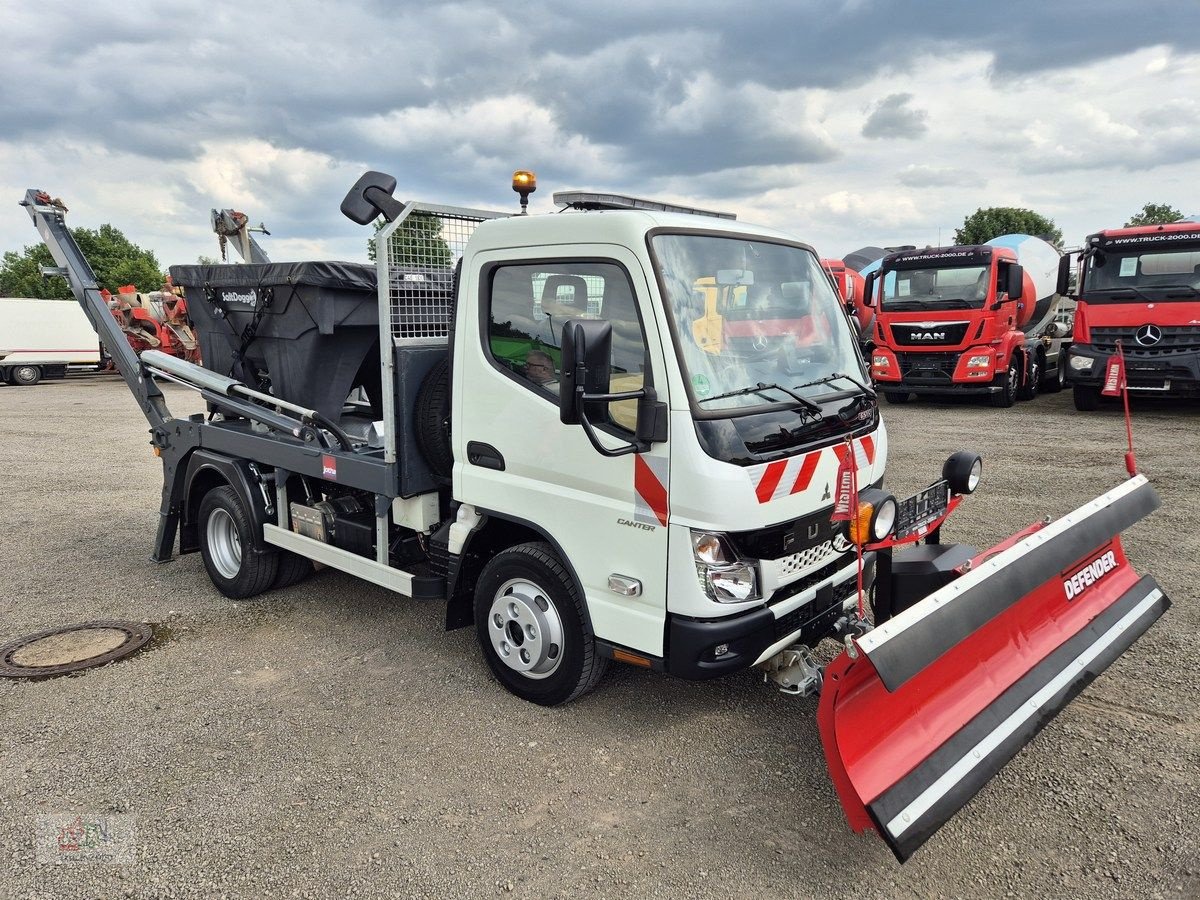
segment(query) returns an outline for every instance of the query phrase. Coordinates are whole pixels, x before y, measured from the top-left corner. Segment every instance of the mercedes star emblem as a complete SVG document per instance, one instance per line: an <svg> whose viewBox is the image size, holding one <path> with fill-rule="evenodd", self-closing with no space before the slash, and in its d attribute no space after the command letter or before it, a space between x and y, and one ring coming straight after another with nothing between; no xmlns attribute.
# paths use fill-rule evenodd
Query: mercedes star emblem
<svg viewBox="0 0 1200 900"><path fill-rule="evenodd" d="M1138 344L1144 346L1152 346L1158 344L1162 338L1162 332L1160 328L1152 324L1148 324L1139 328L1135 333L1135 339Z"/></svg>

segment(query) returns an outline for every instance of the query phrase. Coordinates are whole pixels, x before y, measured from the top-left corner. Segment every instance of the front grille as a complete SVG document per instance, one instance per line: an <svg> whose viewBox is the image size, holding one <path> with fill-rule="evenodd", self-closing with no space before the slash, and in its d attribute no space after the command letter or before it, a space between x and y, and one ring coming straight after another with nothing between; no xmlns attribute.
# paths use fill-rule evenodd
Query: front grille
<svg viewBox="0 0 1200 900"><path fill-rule="evenodd" d="M1136 335L1141 326L1134 327L1094 327L1090 329L1091 343L1096 350L1104 352L1115 352L1117 340L1120 340L1123 352L1127 357L1146 357L1161 356L1184 352L1200 350L1200 326L1162 326L1160 330L1162 334L1161 340L1154 345L1144 346L1137 342Z"/></svg>
<svg viewBox="0 0 1200 900"><path fill-rule="evenodd" d="M906 324L894 323L890 325L896 345L913 346L961 345L964 341L969 322L952 322L933 325L925 324Z"/></svg>
<svg viewBox="0 0 1200 900"><path fill-rule="evenodd" d="M951 383L960 354L956 353L896 353L902 378L908 381L932 383Z"/></svg>

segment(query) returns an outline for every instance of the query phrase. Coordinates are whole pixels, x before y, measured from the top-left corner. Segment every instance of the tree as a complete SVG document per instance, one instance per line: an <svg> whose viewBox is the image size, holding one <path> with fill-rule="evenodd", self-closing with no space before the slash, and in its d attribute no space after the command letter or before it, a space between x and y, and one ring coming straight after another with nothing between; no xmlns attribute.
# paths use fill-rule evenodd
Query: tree
<svg viewBox="0 0 1200 900"><path fill-rule="evenodd" d="M1026 234L1041 237L1061 249L1063 241L1062 233L1054 221L1028 209L1005 207L993 207L985 209L981 208L964 219L963 226L955 231L955 243L959 245L982 244L995 237L1006 234Z"/></svg>
<svg viewBox="0 0 1200 900"><path fill-rule="evenodd" d="M453 254L447 242L441 235L441 221L437 216L426 213L412 212L391 235L390 241L397 255L408 264L426 268L450 268L453 264ZM376 261L376 237L368 240L368 259ZM389 223L379 218L374 224L375 236Z"/></svg>
<svg viewBox="0 0 1200 900"><path fill-rule="evenodd" d="M72 228L71 233L94 272L99 286L113 292L122 285L133 284L141 291L159 290L164 282L164 275L154 254L135 245L118 229L107 223L98 229ZM4 253L0 269L0 296L69 299L73 296L66 280L61 278L43 278L41 268L57 266L45 244L25 247L21 253L10 251Z"/></svg>
<svg viewBox="0 0 1200 900"><path fill-rule="evenodd" d="M1181 220L1185 217L1180 211L1167 204L1146 203L1140 212L1133 216L1125 223L1125 227L1130 227L1173 223Z"/></svg>

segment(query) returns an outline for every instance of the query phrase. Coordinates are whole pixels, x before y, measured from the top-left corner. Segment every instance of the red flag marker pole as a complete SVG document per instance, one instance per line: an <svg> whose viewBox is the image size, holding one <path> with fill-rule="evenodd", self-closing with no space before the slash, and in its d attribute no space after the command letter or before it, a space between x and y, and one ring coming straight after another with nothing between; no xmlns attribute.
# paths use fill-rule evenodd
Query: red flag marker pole
<svg viewBox="0 0 1200 900"><path fill-rule="evenodd" d="M1120 386L1123 399L1128 449L1125 458L1127 472L1131 477L1137 474L1137 465L1134 450L1131 415L1130 411L1128 390L1122 345L1120 339L1116 342L1118 358L1120 363Z"/></svg>

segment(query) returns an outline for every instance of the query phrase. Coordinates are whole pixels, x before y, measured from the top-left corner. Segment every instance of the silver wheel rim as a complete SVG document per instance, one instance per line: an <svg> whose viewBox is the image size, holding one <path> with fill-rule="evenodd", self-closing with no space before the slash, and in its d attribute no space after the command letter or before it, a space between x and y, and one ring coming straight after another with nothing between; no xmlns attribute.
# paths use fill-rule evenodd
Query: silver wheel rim
<svg viewBox="0 0 1200 900"><path fill-rule="evenodd" d="M26 382L31 381L36 374L36 370L34 368L27 366L23 366L16 369L16 376L19 381Z"/></svg>
<svg viewBox="0 0 1200 900"><path fill-rule="evenodd" d="M563 626L558 611L545 590L525 579L512 579L501 585L494 598L488 614L488 635L497 657L506 667L530 679L543 679L553 674L561 663L563 655Z"/></svg>
<svg viewBox="0 0 1200 900"><path fill-rule="evenodd" d="M213 565L225 579L235 579L240 571L242 558L242 546L235 522L228 511L218 508L211 513L208 519L206 530L208 548Z"/></svg>

